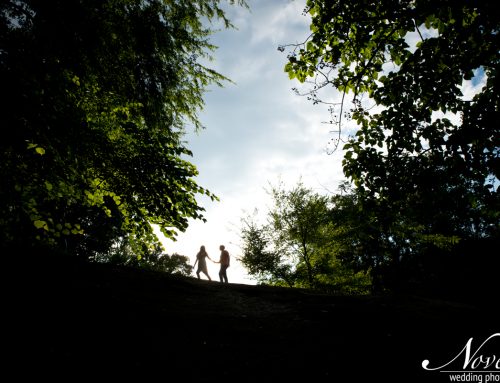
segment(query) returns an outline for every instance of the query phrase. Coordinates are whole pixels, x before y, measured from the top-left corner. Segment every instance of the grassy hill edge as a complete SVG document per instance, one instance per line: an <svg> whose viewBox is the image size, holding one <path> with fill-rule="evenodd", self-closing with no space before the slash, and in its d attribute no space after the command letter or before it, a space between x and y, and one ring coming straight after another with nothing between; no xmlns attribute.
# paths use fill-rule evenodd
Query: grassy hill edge
<svg viewBox="0 0 500 383"><path fill-rule="evenodd" d="M287 379L302 377L316 381L341 377L354 381L364 381L363 376L367 371L388 381L402 381L441 379L437 374L431 375L421 368L421 361L434 355L437 361L445 360L471 337L483 338L498 330L498 315L492 307L404 295L356 296L339 296L315 293L307 290L237 284L228 285L161 273L103 264L92 264L70 258L28 256L19 261L11 259L3 264L6 299L10 365L28 365L34 368L17 370L26 373L37 371L38 375L104 374L162 374L183 376L187 381L238 378L237 381L254 381L265 378Z"/></svg>

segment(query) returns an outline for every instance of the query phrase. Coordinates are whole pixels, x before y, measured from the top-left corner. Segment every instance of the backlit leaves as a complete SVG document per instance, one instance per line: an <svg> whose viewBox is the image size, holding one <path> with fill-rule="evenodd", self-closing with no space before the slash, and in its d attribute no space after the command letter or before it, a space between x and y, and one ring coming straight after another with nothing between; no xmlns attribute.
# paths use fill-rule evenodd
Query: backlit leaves
<svg viewBox="0 0 500 383"><path fill-rule="evenodd" d="M215 48L209 41L211 32L202 20L221 19L226 26L231 25L217 0L165 1L114 1L83 2L72 0L61 2L43 2L24 0L3 2L0 6L0 80L4 94L1 114L8 131L1 141L0 175L2 179L0 221L2 241L43 242L66 249L89 246L86 250L104 251L117 237L126 235L136 249L158 242L150 225L159 225L166 236L173 238L179 230L186 230L189 218L203 219L203 209L195 199L201 194L216 200L214 195L196 183L197 169L186 158L192 155L182 139L186 123L201 128L198 117L206 87L212 84L221 85L228 79L205 65Z"/></svg>
<svg viewBox="0 0 500 383"><path fill-rule="evenodd" d="M346 95L352 95L353 105L347 116L351 125L356 124L356 131L338 141L344 143L344 158L342 162L344 173L355 185L367 209L374 209L381 241L380 246L392 249L389 257L398 263L425 243L442 248L449 244L456 245L460 238L498 236L499 231L500 129L500 88L498 78L500 20L492 2L442 1L429 2L425 0L395 2L387 0L373 2L368 0L344 1L308 0L307 7L311 20L311 35L301 44L282 46L290 49L285 69L290 78L313 84L315 88L334 89L342 93L342 101L335 131L342 131ZM316 93L314 103L322 102Z"/></svg>

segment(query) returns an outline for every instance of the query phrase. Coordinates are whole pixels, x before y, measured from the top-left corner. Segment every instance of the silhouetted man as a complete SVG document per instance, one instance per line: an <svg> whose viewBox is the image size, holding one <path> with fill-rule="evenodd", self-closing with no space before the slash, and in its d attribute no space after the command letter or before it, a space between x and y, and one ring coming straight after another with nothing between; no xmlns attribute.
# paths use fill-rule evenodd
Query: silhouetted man
<svg viewBox="0 0 500 383"><path fill-rule="evenodd" d="M220 248L221 252L220 256L220 260L215 263L220 263L220 268L219 275L221 284L222 283L228 283L227 272L227 268L229 267L230 263L230 257L228 251L226 250L224 245L221 245Z"/></svg>

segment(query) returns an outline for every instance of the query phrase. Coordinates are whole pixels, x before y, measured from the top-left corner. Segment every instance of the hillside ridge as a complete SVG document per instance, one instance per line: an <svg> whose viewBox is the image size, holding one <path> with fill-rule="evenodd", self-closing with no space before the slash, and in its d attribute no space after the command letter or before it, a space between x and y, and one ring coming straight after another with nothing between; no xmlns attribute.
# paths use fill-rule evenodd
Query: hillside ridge
<svg viewBox="0 0 500 383"><path fill-rule="evenodd" d="M366 381L364 376L367 371L388 381L418 381L442 378L422 370L421 361L434 355L440 359L446 358L471 336L485 336L498 329L498 313L468 304L408 296L337 296L281 287L226 284L155 272L55 257L51 259L31 257L27 263L10 262L9 269L10 322L8 326L12 339L11 365L21 364L32 366L39 376L69 376L76 373L93 375L130 376L134 374L180 376L186 381L218 381L222 380L251 381L274 379L281 381L303 377L309 381L331 381L335 377L349 378L348 381Z"/></svg>

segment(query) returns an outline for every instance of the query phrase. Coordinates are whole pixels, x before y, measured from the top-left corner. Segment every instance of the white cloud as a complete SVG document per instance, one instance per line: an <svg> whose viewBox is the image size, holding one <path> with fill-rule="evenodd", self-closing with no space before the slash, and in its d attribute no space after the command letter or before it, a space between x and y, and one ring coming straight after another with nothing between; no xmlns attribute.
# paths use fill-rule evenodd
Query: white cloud
<svg viewBox="0 0 500 383"><path fill-rule="evenodd" d="M255 21L251 26L252 32L251 44L255 45L264 46L271 44L276 50L278 44L284 44L301 42L307 37L308 33L303 33L309 31L310 17L301 15L306 3L302 1L294 1L282 2L282 6L276 8L275 3L266 0L262 0L255 3L260 3ZM302 33L297 33L298 30Z"/></svg>

